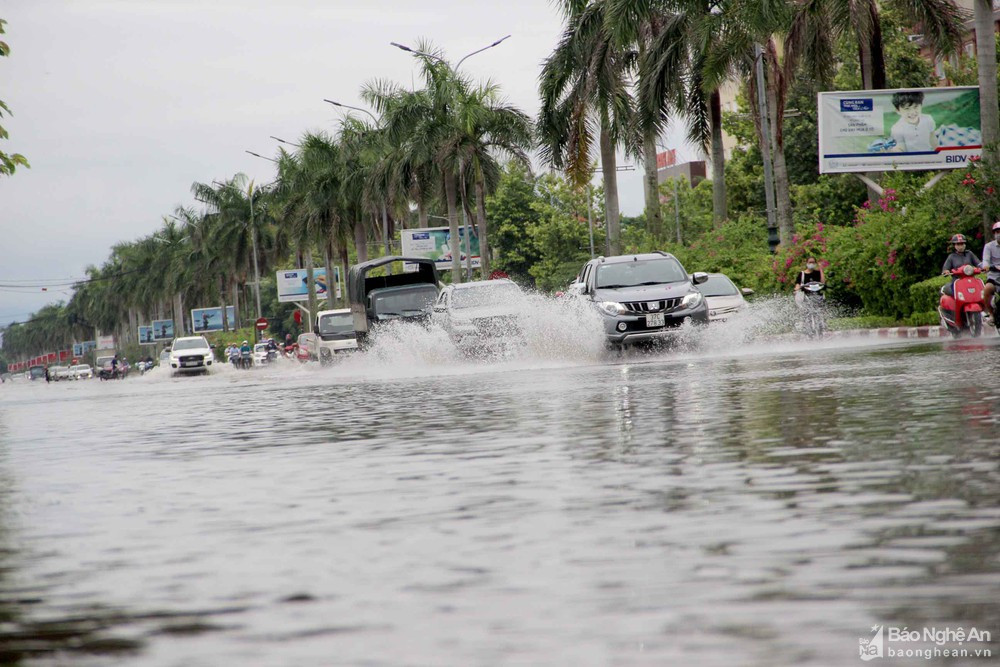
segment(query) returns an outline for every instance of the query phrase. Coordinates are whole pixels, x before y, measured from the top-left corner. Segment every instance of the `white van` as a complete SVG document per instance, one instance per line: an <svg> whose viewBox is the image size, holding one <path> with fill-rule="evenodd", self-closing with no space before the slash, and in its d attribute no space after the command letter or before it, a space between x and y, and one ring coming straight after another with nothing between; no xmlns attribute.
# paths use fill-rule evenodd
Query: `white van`
<svg viewBox="0 0 1000 667"><path fill-rule="evenodd" d="M341 309L321 311L317 314L316 326L317 343L319 359L323 364L332 363L335 354L354 352L358 347L351 309Z"/></svg>

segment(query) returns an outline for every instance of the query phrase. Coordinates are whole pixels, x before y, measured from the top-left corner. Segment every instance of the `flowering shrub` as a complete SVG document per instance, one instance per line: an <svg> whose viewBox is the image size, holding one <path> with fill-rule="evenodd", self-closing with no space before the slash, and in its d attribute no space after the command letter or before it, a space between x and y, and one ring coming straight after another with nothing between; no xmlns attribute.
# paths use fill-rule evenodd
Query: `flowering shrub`
<svg viewBox="0 0 1000 667"><path fill-rule="evenodd" d="M852 225L840 226L819 224L799 227L791 245L779 250L772 262L772 269L779 284L790 285L808 257L815 256L824 267L830 298L849 304L862 306L865 314L901 318L929 308L924 297L916 310L910 286L939 274L948 251L948 240L953 233L963 233L974 238L981 238L977 207L958 178L946 178L932 189L908 188L904 191L887 188L879 200L858 208ZM974 247L974 251L980 255L982 247Z"/></svg>

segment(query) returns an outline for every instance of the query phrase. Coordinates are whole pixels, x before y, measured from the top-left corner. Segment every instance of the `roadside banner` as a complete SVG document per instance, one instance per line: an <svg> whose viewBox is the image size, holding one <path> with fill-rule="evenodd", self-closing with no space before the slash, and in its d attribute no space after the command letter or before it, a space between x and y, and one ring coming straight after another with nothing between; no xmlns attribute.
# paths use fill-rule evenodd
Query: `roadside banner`
<svg viewBox="0 0 1000 667"><path fill-rule="evenodd" d="M191 320L194 333L201 333L219 331L223 331L222 307L216 307L200 308L191 310ZM235 307L229 304L226 308L226 317L230 330L234 330L235 316Z"/></svg>
<svg viewBox="0 0 1000 667"><path fill-rule="evenodd" d="M81 343L82 349L82 354L86 354L88 351L92 350L97 349L97 340L91 341L84 341Z"/></svg>
<svg viewBox="0 0 1000 667"><path fill-rule="evenodd" d="M140 326L138 328L139 345L148 345L155 344L156 342L153 337L153 326Z"/></svg>
<svg viewBox="0 0 1000 667"><path fill-rule="evenodd" d="M940 88L822 92L818 94L819 173L849 173L894 170L933 170L966 168L969 158L981 156L982 144L978 87L944 87Z"/></svg>
<svg viewBox="0 0 1000 667"><path fill-rule="evenodd" d="M154 320L151 326L153 330L153 341L156 342L168 340L172 340L174 337L174 324L172 319L166 320Z"/></svg>
<svg viewBox="0 0 1000 667"><path fill-rule="evenodd" d="M104 349L111 349L115 347L115 340L113 335L98 335L95 344L97 348Z"/></svg>
<svg viewBox="0 0 1000 667"><path fill-rule="evenodd" d="M78 357L83 356L84 353L83 348L83 343L73 343L72 349L73 351L73 356Z"/></svg>
<svg viewBox="0 0 1000 667"><path fill-rule="evenodd" d="M303 302L308 300L307 271L306 269L276 271L276 282L279 302ZM317 299L323 299L327 298L327 290L326 267L320 267L313 270ZM334 266L335 297L340 298L342 294L341 285L340 266Z"/></svg>
<svg viewBox="0 0 1000 667"><path fill-rule="evenodd" d="M455 248L448 227L417 229L401 229L402 254L407 257L430 259L434 261L438 270L451 270L453 249L461 252L461 259L463 270L466 265L465 244L465 227L461 226L458 231L462 249ZM480 267L480 252L479 239L475 229L470 226L471 234L471 246L472 266L476 268Z"/></svg>

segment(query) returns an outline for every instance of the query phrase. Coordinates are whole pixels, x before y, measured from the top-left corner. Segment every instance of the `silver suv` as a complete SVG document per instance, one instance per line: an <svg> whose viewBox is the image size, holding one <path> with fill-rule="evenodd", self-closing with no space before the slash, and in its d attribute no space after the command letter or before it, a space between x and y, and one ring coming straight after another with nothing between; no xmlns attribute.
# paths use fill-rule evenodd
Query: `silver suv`
<svg viewBox="0 0 1000 667"><path fill-rule="evenodd" d="M601 313L608 344L614 347L669 337L687 320L700 324L707 324L709 317L706 301L695 285L703 283L709 278L705 273L687 274L680 262L665 251L646 254L599 257L585 264L576 282L570 288L572 292L592 301Z"/></svg>

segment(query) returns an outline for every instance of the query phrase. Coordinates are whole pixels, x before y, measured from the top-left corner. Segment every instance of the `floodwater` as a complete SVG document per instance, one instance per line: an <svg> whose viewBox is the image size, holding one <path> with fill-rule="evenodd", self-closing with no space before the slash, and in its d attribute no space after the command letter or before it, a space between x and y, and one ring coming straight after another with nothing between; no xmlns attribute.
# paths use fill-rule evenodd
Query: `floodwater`
<svg viewBox="0 0 1000 667"><path fill-rule="evenodd" d="M214 666L223 665L858 665L860 639L871 639L875 628L973 627L992 632L993 644L966 642L967 658L910 659L921 664L991 664L1000 626L1000 347L997 337L976 341L775 342L740 345L725 337L705 346L607 358L593 338L554 329L534 332L525 353L494 361L463 360L439 333L399 337L331 369L287 364L245 373L222 368L207 377L169 378L157 371L121 382L11 383L0 386L0 664ZM992 659L971 655L985 647Z"/></svg>

